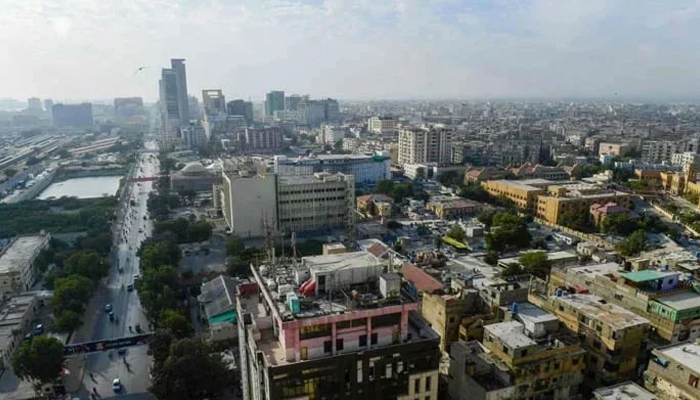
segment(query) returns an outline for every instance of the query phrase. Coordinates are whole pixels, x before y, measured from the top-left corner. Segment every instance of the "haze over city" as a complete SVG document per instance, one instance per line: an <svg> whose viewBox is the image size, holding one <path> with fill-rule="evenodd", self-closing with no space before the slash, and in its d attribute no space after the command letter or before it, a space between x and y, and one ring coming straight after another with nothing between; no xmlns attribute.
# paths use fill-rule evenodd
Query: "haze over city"
<svg viewBox="0 0 700 400"><path fill-rule="evenodd" d="M0 97L74 99L108 99L119 96L140 96L155 101L160 68L173 56L188 59L188 82L193 94L204 88L221 88L229 96L260 100L270 88L280 88L290 93L307 93L344 99L471 98L597 98L684 100L698 98L697 82L699 2L688 0L665 2L642 0L604 1L501 0L487 1L440 0L348 1L330 0L294 1L181 1L159 0L108 1L0 0L0 46L4 54L0 75ZM135 74L140 66L148 67Z"/></svg>

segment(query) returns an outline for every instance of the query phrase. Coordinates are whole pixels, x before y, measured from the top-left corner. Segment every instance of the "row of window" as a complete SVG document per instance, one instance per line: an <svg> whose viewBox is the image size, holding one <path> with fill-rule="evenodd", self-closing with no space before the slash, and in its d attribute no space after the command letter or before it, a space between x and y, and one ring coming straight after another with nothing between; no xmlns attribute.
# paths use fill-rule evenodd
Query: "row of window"
<svg viewBox="0 0 700 400"><path fill-rule="evenodd" d="M340 192L345 191L346 187L339 187L337 188L329 188L309 190L297 190L283 191L279 192L279 196L290 195L298 194L315 193L338 192Z"/></svg>
<svg viewBox="0 0 700 400"><path fill-rule="evenodd" d="M344 196L339 196L335 197L324 197L320 198L318 197L305 199L293 200L285 200L279 201L279 204L290 204L309 203L314 202L329 201L344 200L347 198Z"/></svg>

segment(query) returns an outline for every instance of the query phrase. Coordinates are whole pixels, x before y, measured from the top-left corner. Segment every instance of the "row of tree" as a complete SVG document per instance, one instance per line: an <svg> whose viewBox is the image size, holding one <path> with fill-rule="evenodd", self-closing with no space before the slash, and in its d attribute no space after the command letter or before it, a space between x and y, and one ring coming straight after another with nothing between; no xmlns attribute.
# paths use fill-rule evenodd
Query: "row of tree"
<svg viewBox="0 0 700 400"><path fill-rule="evenodd" d="M158 235L169 231L174 233L179 244L186 243L192 243L205 241L210 239L213 227L208 221L195 221L181 218L154 222L154 234Z"/></svg>

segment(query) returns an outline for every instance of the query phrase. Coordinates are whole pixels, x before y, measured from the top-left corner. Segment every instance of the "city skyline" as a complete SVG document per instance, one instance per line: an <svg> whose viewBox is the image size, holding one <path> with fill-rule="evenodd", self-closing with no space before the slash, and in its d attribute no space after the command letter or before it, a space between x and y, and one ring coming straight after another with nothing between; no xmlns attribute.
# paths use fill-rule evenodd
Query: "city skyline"
<svg viewBox="0 0 700 400"><path fill-rule="evenodd" d="M470 4L455 0L369 2L363 1L241 1L226 3L215 1L133 1L121 5L85 0L69 4L48 0L4 1L0 1L0 37L13 39L0 45L8 54L0 77L1 97L26 98L90 99L139 96L150 102L157 98L160 69L172 58L188 59L188 79L192 94L204 89L221 88L227 97L260 100L271 90L343 99L576 98L665 99L700 99L692 65L697 62L695 30L700 14L697 1L677 1L670 5L645 0L556 2L544 0L477 2Z"/></svg>

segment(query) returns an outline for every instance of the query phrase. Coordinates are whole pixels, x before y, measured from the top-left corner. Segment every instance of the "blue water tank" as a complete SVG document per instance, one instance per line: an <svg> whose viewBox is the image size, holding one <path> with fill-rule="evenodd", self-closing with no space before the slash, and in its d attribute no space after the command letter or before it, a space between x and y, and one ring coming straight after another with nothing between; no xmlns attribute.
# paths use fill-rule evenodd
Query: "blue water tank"
<svg viewBox="0 0 700 400"><path fill-rule="evenodd" d="M295 315L300 313L300 302L297 295L294 293L288 293L286 298L287 302L287 306L288 306L292 314Z"/></svg>
<svg viewBox="0 0 700 400"><path fill-rule="evenodd" d="M698 259L700 259L700 252L696 252L695 254L695 258Z"/></svg>
<svg viewBox="0 0 700 400"><path fill-rule="evenodd" d="M513 314L517 314L518 312L518 304L515 302L513 302L511 306L511 310Z"/></svg>
<svg viewBox="0 0 700 400"><path fill-rule="evenodd" d="M667 271L669 270L669 266L667 263L664 267L664 270Z"/></svg>
<svg viewBox="0 0 700 400"><path fill-rule="evenodd" d="M560 297L564 294L563 293L562 289L557 289L555 293L556 293L556 297Z"/></svg>

